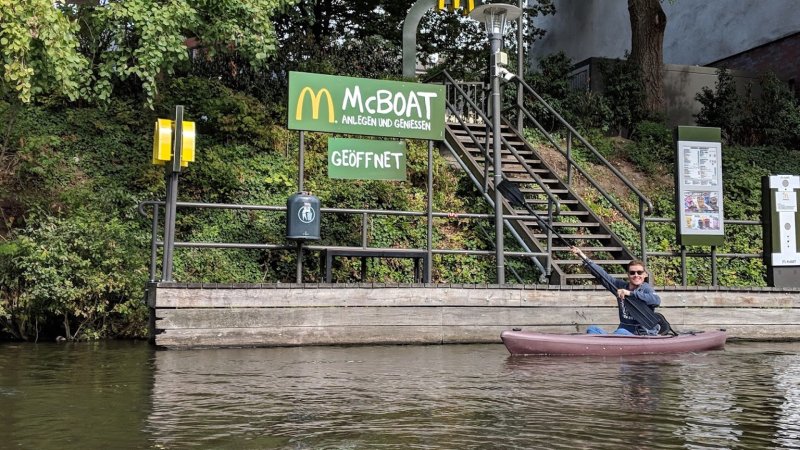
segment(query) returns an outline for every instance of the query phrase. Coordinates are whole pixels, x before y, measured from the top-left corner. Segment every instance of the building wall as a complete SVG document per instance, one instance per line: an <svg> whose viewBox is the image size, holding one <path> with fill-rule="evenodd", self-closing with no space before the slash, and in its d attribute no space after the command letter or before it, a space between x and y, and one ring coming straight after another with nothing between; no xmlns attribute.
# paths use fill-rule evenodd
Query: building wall
<svg viewBox="0 0 800 450"><path fill-rule="evenodd" d="M712 67L742 70L754 73L774 72L778 78L787 81L794 90L796 94L800 95L800 89L797 88L800 81L800 32L799 32L766 45L759 46L709 64Z"/></svg>
<svg viewBox="0 0 800 450"><path fill-rule="evenodd" d="M664 56L665 64L704 65L753 48L800 31L800 5L797 0L677 0L661 3L668 17L665 35ZM575 62L594 57L621 58L630 50L631 33L626 0L555 0L557 11L555 15L541 18L536 25L547 30L545 37L533 45L530 57L535 66L542 57L562 50Z"/></svg>
<svg viewBox="0 0 800 450"><path fill-rule="evenodd" d="M702 106L696 99L696 95L702 92L703 87L714 88L718 80L717 68L687 65L665 64L663 69L665 98L666 120L668 128L680 125L695 125L695 115L700 112ZM605 80L603 79L601 67L604 61L615 61L601 58L591 58L577 64L572 74L572 88L602 93L605 89ZM740 94L745 95L749 89L753 96L757 97L761 94L760 78L753 73L731 69L730 73Z"/></svg>

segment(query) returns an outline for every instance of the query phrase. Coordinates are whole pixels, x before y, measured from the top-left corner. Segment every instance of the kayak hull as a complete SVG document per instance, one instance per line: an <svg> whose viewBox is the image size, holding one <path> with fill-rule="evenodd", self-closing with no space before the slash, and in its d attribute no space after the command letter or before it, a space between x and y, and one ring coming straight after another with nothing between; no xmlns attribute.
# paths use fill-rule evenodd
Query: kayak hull
<svg viewBox="0 0 800 450"><path fill-rule="evenodd" d="M554 334L518 331L502 331L501 338L508 351L513 355L543 355L610 356L653 354L669 354L723 349L727 338L724 330L681 334L674 336L632 336L608 334Z"/></svg>

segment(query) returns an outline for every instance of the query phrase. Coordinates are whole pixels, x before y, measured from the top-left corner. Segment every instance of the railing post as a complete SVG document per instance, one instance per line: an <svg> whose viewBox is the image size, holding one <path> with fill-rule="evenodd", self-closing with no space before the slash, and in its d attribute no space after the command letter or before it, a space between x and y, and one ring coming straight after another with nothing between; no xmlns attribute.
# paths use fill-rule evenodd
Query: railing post
<svg viewBox="0 0 800 450"><path fill-rule="evenodd" d="M157 233L158 229L159 209L159 205L154 203L153 208L153 218L151 234L151 251L150 266L149 277L151 282L156 282L155 275L157 267Z"/></svg>
<svg viewBox="0 0 800 450"><path fill-rule="evenodd" d="M717 246L711 246L711 262L712 282L712 286L718 286L717 261L716 254Z"/></svg>
<svg viewBox="0 0 800 450"><path fill-rule="evenodd" d="M686 261L686 247L682 244L680 248L681 260L681 282L683 287L687 286L688 280L687 282Z"/></svg>
<svg viewBox="0 0 800 450"><path fill-rule="evenodd" d="M553 218L552 207L552 200L548 198L548 205L547 209L548 213L548 224L549 226L547 230L547 249L546 274L548 279L552 271L552 262L553 258L552 243L552 235L553 223L552 216Z"/></svg>
<svg viewBox="0 0 800 450"><path fill-rule="evenodd" d="M639 201L639 214L640 242L641 256L642 260L645 264L646 268L647 264L646 233L645 206L644 200L640 198Z"/></svg>
<svg viewBox="0 0 800 450"><path fill-rule="evenodd" d="M361 228L362 228L361 244L363 248L367 248L368 244L368 213L364 212L366 213L362 213L362 224Z"/></svg>
<svg viewBox="0 0 800 450"><path fill-rule="evenodd" d="M428 140L428 162L427 166L428 171L427 188L427 219L426 242L426 247L427 253L426 257L425 272L423 276L423 281L430 284L432 276L432 246L433 224L433 148L434 144L432 140Z"/></svg>
<svg viewBox="0 0 800 450"><path fill-rule="evenodd" d="M572 160L571 156L572 142L572 132L568 130L566 144L567 181L567 186L571 188L572 172Z"/></svg>
<svg viewBox="0 0 800 450"><path fill-rule="evenodd" d="M302 265L303 250L302 245L303 247L302 241L297 241L296 258L296 283L302 283L302 271L303 263Z"/></svg>

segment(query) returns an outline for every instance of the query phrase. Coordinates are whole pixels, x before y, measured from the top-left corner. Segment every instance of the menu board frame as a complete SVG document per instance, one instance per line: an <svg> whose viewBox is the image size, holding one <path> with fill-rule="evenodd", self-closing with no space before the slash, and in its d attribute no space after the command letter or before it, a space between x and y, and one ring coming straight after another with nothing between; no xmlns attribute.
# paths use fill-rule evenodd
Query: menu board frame
<svg viewBox="0 0 800 450"><path fill-rule="evenodd" d="M685 245L718 246L723 244L725 236L722 164L722 149L719 128L695 127L678 127L676 143L676 214L678 221L676 228L678 244Z"/></svg>

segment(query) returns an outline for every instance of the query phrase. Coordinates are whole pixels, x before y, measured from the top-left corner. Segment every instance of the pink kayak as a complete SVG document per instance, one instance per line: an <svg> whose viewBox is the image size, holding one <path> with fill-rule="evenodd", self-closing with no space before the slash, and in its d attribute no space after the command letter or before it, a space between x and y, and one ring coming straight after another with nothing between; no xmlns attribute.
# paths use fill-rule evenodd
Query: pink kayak
<svg viewBox="0 0 800 450"><path fill-rule="evenodd" d="M508 351L513 355L574 355L607 356L679 353L723 349L727 338L724 330L709 331L680 334L676 336L631 336L608 334L553 334L519 331L502 331L501 338Z"/></svg>

